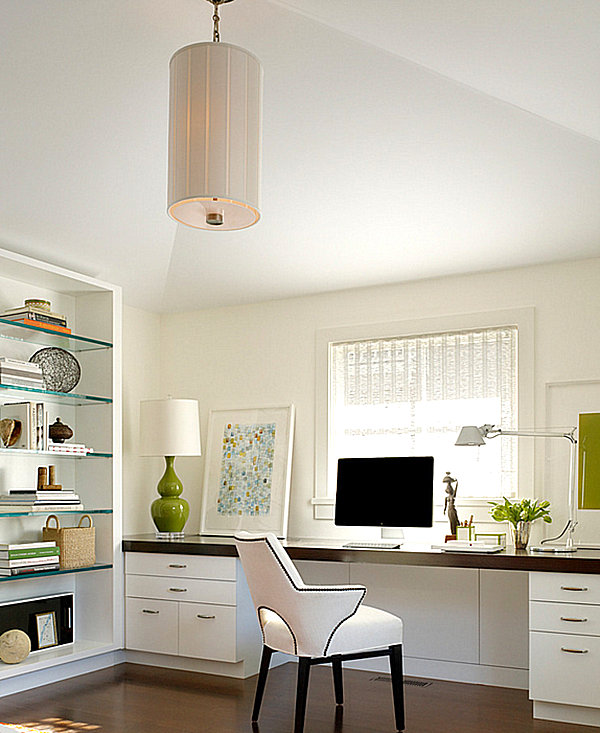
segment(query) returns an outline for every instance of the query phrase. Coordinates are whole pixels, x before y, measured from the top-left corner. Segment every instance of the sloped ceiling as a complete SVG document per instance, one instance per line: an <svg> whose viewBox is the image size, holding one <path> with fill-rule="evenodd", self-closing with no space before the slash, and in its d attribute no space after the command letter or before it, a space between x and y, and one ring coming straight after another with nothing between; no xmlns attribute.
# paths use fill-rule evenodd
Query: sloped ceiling
<svg viewBox="0 0 600 733"><path fill-rule="evenodd" d="M239 0L222 8L221 38L256 53L265 67L262 214L259 224L241 232L198 231L175 224L165 213L168 68L169 56L182 45L211 38L211 6L203 0L18 0L0 0L0 39L3 61L0 65L0 245L123 285L127 303L152 310L181 310L278 298L329 290L600 255L600 4L595 0L376 0Z"/></svg>

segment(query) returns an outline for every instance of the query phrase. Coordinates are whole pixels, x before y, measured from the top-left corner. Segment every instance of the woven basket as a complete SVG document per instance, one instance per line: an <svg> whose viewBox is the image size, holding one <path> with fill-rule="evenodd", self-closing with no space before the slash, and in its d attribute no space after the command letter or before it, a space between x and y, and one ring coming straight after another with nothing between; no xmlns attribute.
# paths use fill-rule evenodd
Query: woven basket
<svg viewBox="0 0 600 733"><path fill-rule="evenodd" d="M70 569L89 566L95 564L95 529L92 525L92 519L89 514L85 514L80 519L78 526L61 528L57 515L49 515L42 532L44 541L54 541L60 547L60 569ZM87 518L89 526L83 527L82 522ZM50 526L51 520L55 522L57 526Z"/></svg>

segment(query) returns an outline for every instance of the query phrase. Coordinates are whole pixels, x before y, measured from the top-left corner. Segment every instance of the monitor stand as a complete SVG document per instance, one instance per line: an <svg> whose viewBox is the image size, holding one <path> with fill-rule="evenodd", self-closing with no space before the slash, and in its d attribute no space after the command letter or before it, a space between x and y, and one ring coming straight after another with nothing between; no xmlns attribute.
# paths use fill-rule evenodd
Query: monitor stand
<svg viewBox="0 0 600 733"><path fill-rule="evenodd" d="M381 536L382 540L390 541L394 541L399 546L403 544L405 538L404 533L402 528L394 527L381 527Z"/></svg>

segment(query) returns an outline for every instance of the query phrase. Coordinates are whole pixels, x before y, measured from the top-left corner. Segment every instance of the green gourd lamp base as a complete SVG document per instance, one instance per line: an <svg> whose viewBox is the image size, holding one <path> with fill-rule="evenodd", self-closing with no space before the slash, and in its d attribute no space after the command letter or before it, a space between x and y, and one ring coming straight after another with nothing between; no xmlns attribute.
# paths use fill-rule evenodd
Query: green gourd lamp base
<svg viewBox="0 0 600 733"><path fill-rule="evenodd" d="M189 503L180 496L183 490L183 486L174 469L174 456L165 456L166 467L164 473L157 486L160 497L153 501L150 509L152 518L157 530L157 535L174 537L183 536L183 530L189 516Z"/></svg>

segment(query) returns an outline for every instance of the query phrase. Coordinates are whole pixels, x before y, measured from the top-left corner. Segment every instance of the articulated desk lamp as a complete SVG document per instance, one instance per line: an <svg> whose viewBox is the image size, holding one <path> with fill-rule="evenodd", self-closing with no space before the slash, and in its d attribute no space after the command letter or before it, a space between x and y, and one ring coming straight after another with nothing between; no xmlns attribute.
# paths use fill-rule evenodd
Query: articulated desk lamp
<svg viewBox="0 0 600 733"><path fill-rule="evenodd" d="M577 503L575 495L575 485L577 454L577 441L574 436L576 428L572 428L568 431L564 432L544 428L527 430L504 430L490 424L485 424L481 427L471 426L466 426L462 428L456 441L455 446L478 446L485 445L485 438L490 439L503 435L510 436L551 438L556 437L568 439L570 443L570 461L568 503L568 521L562 532L555 537L543 539L539 546L529 548L533 551L544 552L575 552L576 548L573 541L573 535L577 522L576 511ZM560 538L567 533L565 545L546 545Z"/></svg>

